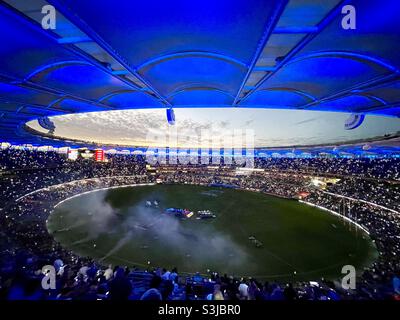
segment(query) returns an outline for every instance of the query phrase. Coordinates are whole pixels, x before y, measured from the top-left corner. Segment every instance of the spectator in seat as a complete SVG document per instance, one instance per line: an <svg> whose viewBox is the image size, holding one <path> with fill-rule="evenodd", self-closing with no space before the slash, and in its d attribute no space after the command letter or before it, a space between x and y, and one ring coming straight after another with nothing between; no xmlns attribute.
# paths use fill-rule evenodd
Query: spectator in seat
<svg viewBox="0 0 400 320"><path fill-rule="evenodd" d="M162 296L159 289L162 279L158 276L154 276L151 281L150 288L145 292L143 294L140 299L141 300L153 300L160 301L162 300Z"/></svg>
<svg viewBox="0 0 400 320"><path fill-rule="evenodd" d="M114 279L111 281L110 286L110 299L113 300L128 300L128 299L131 294L132 290L132 286L130 280L126 277L124 268L118 268L115 273L114 275Z"/></svg>

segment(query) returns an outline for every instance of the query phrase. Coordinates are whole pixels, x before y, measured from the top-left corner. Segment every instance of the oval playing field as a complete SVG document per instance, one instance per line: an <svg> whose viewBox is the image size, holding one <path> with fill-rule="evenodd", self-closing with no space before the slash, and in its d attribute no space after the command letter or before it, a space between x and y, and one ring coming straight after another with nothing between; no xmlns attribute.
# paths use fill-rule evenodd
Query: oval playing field
<svg viewBox="0 0 400 320"><path fill-rule="evenodd" d="M140 268L161 266L168 268L177 267L179 272L205 273L209 270L240 276L250 276L260 279L288 279L307 280L339 277L343 265L352 264L359 270L369 265L376 257L376 250L371 240L365 232L329 213L297 202L254 192L231 189L185 185L152 185L148 186L125 187L97 191L72 198L60 204L49 217L47 225L50 233L64 246L83 256L89 256L104 264L136 266ZM165 209L171 207L188 209L195 214L185 220L166 213ZM198 210L211 210L217 217L208 219L196 219Z"/></svg>

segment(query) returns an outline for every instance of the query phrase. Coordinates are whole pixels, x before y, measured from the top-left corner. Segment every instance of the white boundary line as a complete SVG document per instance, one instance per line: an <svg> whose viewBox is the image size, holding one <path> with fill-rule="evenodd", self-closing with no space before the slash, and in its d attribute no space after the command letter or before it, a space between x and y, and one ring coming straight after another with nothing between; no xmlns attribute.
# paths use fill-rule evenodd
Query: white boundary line
<svg viewBox="0 0 400 320"><path fill-rule="evenodd" d="M104 180L109 179L117 178L132 177L140 177L140 175L135 176L127 175L122 176L104 177L94 178L80 179L49 186L44 188L38 189L21 196L14 201L17 202L30 195L37 193L41 191L48 191L54 188L56 188L64 185L73 184L80 182L87 181L96 181L104 179ZM400 212L395 210L375 203L360 199L358 199L342 195L320 190L323 193L338 197L343 198L354 201L365 203L391 212L400 215ZM258 192L257 190L251 189L242 188L238 187L238 189L243 190L250 191L254 191ZM286 197L264 192L265 193L277 197L290 199ZM134 186L132 185L126 185L129 186ZM99 190L98 188L94 190Z"/></svg>
<svg viewBox="0 0 400 320"><path fill-rule="evenodd" d="M16 199L15 202L17 202L33 194L43 191L49 191L65 185L74 184L85 181L100 181L103 179L105 180L117 178L131 177L141 177L139 176L114 176L112 177L107 177L91 178L75 180L59 184L53 185L43 188L35 190L24 195ZM144 183L140 184L133 184L113 186L90 190L69 197L64 199L56 204L53 208L55 208L67 200L98 191L102 191L110 189L131 187L142 186L147 186L156 185L157 183ZM336 212L331 210L314 204L303 200L297 200L300 202L320 209L326 211L343 219L355 225L361 229L369 235L370 233L367 229L356 222ZM362 202L382 209L387 210L393 213L400 214L400 213L394 210L365 200L357 199L333 193L325 191L322 192L330 195L348 199L350 200ZM245 190L247 189L238 188L238 189ZM269 195L276 196L271 194Z"/></svg>
<svg viewBox="0 0 400 320"><path fill-rule="evenodd" d="M382 209L387 210L391 212L399 215L400 213L400 212L396 211L396 210L385 207L381 205L364 200L360 199L358 199L342 195L329 192L321 190L322 192L330 195L335 196L346 199L360 202L368 204Z"/></svg>
<svg viewBox="0 0 400 320"><path fill-rule="evenodd" d="M66 201L70 200L70 199L79 197L83 195L89 194L95 192L107 190L112 189L121 188L132 187L145 186L149 186L156 185L156 183L145 183L143 184L132 184L115 186L107 187L96 189L91 190L80 193L69 197L64 199L56 204L53 208L55 208Z"/></svg>
<svg viewBox="0 0 400 320"><path fill-rule="evenodd" d="M354 221L336 212L326 208L306 201L301 200L297 200L301 203L314 207L316 207L324 211L326 211L343 219L353 224L365 232L369 235L370 235L370 232L366 228Z"/></svg>
<svg viewBox="0 0 400 320"><path fill-rule="evenodd" d="M129 178L136 177L141 177L144 175L126 175L122 176L102 177L94 178L90 178L75 180L70 181L59 184L57 184L42 188L38 189L23 195L16 199L15 202L17 202L21 200L26 197L39 192L42 191L48 191L57 188L61 186L78 183L79 182L93 181L95 182L103 179L105 180L109 179L118 178L131 177Z"/></svg>
<svg viewBox="0 0 400 320"><path fill-rule="evenodd" d="M83 195L89 194L95 192L119 188L133 187L146 186L152 186L157 184L155 183L144 183L140 184L133 184L114 186L95 189L83 192L69 197L62 200L56 204L53 208L56 208L63 203L71 199L79 197ZM315 207L324 211L328 212L345 220L353 224L365 232L369 235L370 233L367 229L358 223L332 210L326 208L306 201L300 200L298 200L298 202L303 203L310 206ZM61 185L57 185L57 186L61 186L62 184Z"/></svg>

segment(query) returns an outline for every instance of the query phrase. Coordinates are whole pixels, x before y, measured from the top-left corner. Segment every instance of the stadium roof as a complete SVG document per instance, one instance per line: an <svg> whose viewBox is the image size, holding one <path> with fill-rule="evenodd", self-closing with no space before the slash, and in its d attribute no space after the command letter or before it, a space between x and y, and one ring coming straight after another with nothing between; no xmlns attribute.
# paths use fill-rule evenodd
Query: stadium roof
<svg viewBox="0 0 400 320"><path fill-rule="evenodd" d="M379 114L389 116L400 116L400 57L399 53L400 33L400 5L398 0L358 0L350 1L326 0L322 1L308 0L201 0L139 1L13 0L0 1L0 137L2 141L27 142L36 140L23 130L23 125L28 121L36 118L70 113L135 108L222 107L281 108ZM41 26L43 5L52 4L57 10L55 30L46 30ZM348 3L356 8L356 30L345 30L342 26L342 9Z"/></svg>

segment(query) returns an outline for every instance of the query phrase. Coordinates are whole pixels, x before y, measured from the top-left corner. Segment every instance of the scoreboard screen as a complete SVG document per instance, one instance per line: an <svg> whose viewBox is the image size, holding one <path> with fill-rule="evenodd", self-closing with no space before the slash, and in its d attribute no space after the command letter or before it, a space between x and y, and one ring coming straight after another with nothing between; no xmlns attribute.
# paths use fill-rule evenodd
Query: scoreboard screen
<svg viewBox="0 0 400 320"><path fill-rule="evenodd" d="M105 160L105 154L104 150L100 149L96 149L94 152L94 158L96 162L104 162Z"/></svg>
<svg viewBox="0 0 400 320"><path fill-rule="evenodd" d="M106 161L105 154L104 150L100 149L91 150L87 148L81 148L77 149L69 149L67 154L67 158L70 160L74 161L79 159L88 160L99 162L104 162Z"/></svg>

